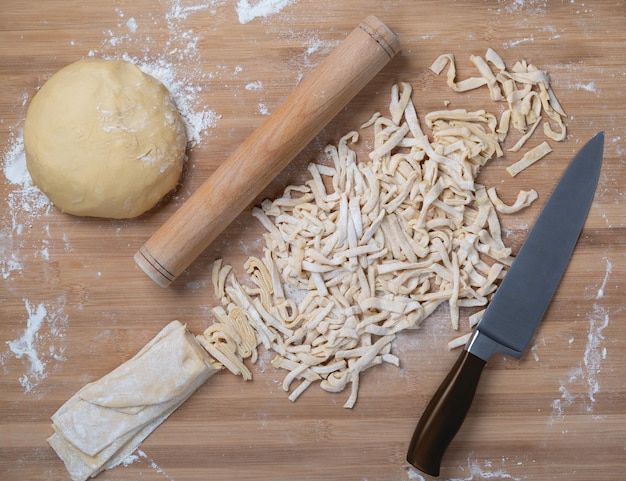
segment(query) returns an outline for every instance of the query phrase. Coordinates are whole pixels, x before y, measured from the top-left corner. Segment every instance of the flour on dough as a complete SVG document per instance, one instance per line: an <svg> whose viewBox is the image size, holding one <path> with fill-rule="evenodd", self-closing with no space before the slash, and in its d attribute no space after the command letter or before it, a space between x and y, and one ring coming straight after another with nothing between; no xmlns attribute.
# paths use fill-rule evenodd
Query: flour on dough
<svg viewBox="0 0 626 481"><path fill-rule="evenodd" d="M118 464L125 458L202 384L220 369L182 324L178 321L172 321L132 358L100 379L84 386L62 406L52 417L54 433L47 441L64 462L72 481L82 481Z"/></svg>
<svg viewBox="0 0 626 481"><path fill-rule="evenodd" d="M177 185L181 174L187 141L183 122L170 94L162 84L127 61L87 59L78 61L60 70L48 80L34 97L28 109L24 129L24 141L27 165L34 182L58 208L67 213L76 215L112 218L130 218L140 215L150 209Z"/></svg>

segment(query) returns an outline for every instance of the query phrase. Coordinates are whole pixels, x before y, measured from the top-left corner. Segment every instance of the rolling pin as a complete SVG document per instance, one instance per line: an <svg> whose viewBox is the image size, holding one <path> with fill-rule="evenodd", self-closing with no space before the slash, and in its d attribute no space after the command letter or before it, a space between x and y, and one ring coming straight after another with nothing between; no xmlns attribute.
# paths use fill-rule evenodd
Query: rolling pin
<svg viewBox="0 0 626 481"><path fill-rule="evenodd" d="M134 256L135 263L153 280L162 287L168 287L262 191L286 166L398 52L400 47L398 38L384 23L374 16L369 16L359 24L293 92L275 112L271 114L153 235Z"/></svg>

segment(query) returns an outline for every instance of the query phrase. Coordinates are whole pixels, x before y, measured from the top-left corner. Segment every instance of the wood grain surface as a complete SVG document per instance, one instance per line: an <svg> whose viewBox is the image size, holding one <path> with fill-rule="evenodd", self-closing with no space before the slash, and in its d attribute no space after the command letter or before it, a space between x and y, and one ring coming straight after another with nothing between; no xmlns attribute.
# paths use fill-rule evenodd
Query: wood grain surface
<svg viewBox="0 0 626 481"><path fill-rule="evenodd" d="M221 257L243 277L246 257L261 254L263 230L247 208L170 288L157 287L133 262L133 254L367 14L376 14L399 35L403 50L254 201L277 196L287 184L305 181L307 162L324 159L323 147L366 121L374 111L387 109L391 85L399 81L412 82L419 117L450 102L450 107L499 111L485 90L457 95L427 68L441 53L455 53L461 79L475 73L468 57L493 47L509 65L522 58L549 72L555 92L568 115L568 138L538 165L511 179L504 169L519 157L509 152L483 169L480 182L496 186L507 203L521 190L533 187L541 194L537 203L522 213L502 218L508 245L517 250L556 180L576 151L600 129L606 132L605 159L596 198L569 268L528 353L519 361L500 357L489 361L469 416L444 458L441 480L623 480L626 455L626 316L624 312L624 192L626 44L626 7L624 1L368 1L297 0L274 3L274 14L265 8L266 0L49 1L1 0L0 5L0 144L3 150L0 195L0 480L69 480L64 466L44 440L52 433L49 418L75 391L129 359L171 319L180 319L196 334L212 323L209 309L217 303L209 280L212 261ZM342 407L348 393L329 394L314 386L292 404L280 387L284 373L270 366L271 354L264 351L249 383L224 371L213 377L144 442L128 464L98 475L101 480L429 480L405 462L407 444L422 410L458 355L445 347L458 333L450 328L446 309L440 309L418 330L401 334L393 345L402 367L377 367L363 374L358 402L352 411ZM29 101L46 79L68 63L87 57L128 58L167 83L185 113L194 139L180 188L161 206L138 219L119 221L70 217L52 208L24 176L21 131ZM544 140L538 131L532 143ZM356 151L366 152L366 141Z"/></svg>

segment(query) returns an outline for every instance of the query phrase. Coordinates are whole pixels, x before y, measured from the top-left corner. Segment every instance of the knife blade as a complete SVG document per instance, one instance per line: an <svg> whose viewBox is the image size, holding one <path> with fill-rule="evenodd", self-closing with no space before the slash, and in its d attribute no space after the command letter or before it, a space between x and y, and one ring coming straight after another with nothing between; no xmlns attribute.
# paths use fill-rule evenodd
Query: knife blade
<svg viewBox="0 0 626 481"><path fill-rule="evenodd" d="M489 358L495 354L508 355L518 359L523 355L548 307L566 269L591 206L600 174L604 142L604 132L599 132L575 156L557 184L492 299L470 340L427 406L415 429L408 449L407 462L427 474L438 477L442 456L463 423L471 405L482 371Z"/></svg>

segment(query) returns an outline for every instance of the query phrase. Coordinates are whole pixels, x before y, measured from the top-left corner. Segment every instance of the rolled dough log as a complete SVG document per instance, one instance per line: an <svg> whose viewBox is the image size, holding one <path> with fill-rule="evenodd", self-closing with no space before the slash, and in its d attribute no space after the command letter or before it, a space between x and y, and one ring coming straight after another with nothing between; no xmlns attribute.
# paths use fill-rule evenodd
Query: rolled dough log
<svg viewBox="0 0 626 481"><path fill-rule="evenodd" d="M76 215L113 218L129 218L137 216L152 208L160 199L177 185L182 169L187 140L183 121L169 92L160 82L127 61L88 59L73 63L54 74L35 95L28 108L23 134L27 166L33 181L61 211Z"/></svg>
<svg viewBox="0 0 626 481"><path fill-rule="evenodd" d="M173 321L132 358L99 380L86 385L67 401L52 417L54 433L47 441L63 461L73 481L82 481L120 463L159 425L201 385L219 369L214 361L179 321Z"/></svg>

